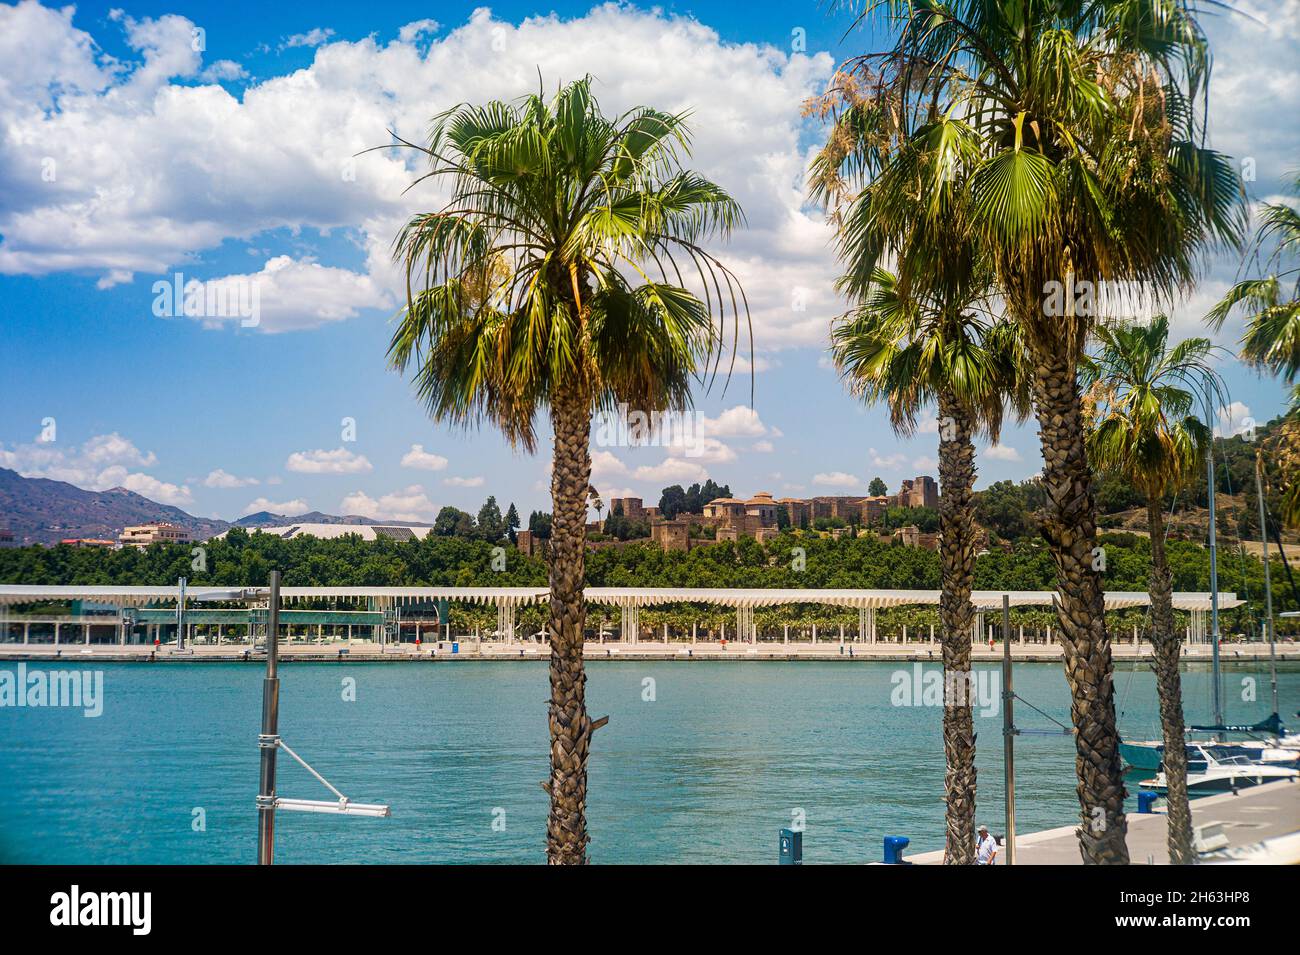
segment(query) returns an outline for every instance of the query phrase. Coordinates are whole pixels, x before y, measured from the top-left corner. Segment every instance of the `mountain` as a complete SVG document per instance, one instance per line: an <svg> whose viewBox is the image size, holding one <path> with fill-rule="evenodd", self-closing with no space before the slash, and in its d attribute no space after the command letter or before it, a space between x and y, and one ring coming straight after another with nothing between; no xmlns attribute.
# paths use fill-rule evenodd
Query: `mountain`
<svg viewBox="0 0 1300 955"><path fill-rule="evenodd" d="M0 527L13 531L16 544L56 544L64 538L116 539L124 527L157 521L166 521L185 528L197 540L205 540L234 526L251 529L302 524L376 525L418 527L429 523L374 519L357 515L336 516L316 511L289 516L262 511L244 516L233 523L196 517L176 507L159 503L121 487L100 491L89 491L65 482L41 478L27 478L10 469L0 468Z"/></svg>
<svg viewBox="0 0 1300 955"><path fill-rule="evenodd" d="M13 532L16 544L54 544L65 538L87 538L116 539L125 526L158 521L167 521L185 528L197 539L205 539L228 528L228 522L198 518L176 507L158 503L119 486L105 491L88 491L65 482L41 478L27 478L10 469L0 468L0 523Z"/></svg>
<svg viewBox="0 0 1300 955"><path fill-rule="evenodd" d="M415 522L395 520L380 520L358 515L337 516L315 511L292 515L277 514L267 511L260 511L242 517L235 521L234 525L250 529L266 527L312 524L367 525L419 527L429 526L429 522Z"/></svg>

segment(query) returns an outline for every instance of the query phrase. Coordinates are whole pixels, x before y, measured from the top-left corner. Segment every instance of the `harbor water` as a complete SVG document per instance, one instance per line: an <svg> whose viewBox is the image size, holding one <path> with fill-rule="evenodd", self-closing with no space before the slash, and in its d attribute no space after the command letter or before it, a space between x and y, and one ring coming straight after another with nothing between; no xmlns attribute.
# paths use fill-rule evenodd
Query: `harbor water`
<svg viewBox="0 0 1300 955"><path fill-rule="evenodd" d="M807 864L879 860L884 835L907 835L913 852L943 848L942 707L924 692L939 664L876 662L589 662L589 712L611 717L593 741L588 806L593 863L774 863L779 828L802 824ZM281 669L281 734L286 742L353 801L390 803L388 819L282 812L277 815L277 863L537 863L544 862L547 668L545 662L404 663L289 663ZM29 670L97 670L103 673L102 714L93 717L74 707L0 707L0 863L247 863L253 861L262 666L236 663L84 664L29 663ZM1073 741L1063 735L1022 735L1016 742L1018 829L1021 833L1070 824L1077 820ZM998 833L1004 828L999 668L980 665L977 687L978 819ZM1017 703L1017 725L1041 731L1069 721L1069 694L1060 664L1018 663L1014 675L1016 693L1047 715ZM1116 697L1122 731L1137 739L1159 735L1154 684L1147 666L1117 668ZM1267 669L1228 667L1223 678L1228 719L1252 723L1271 711ZM279 795L328 800L328 790L282 753ZM1183 673L1188 720L1208 720L1210 670L1197 664ZM1300 671L1290 665L1279 674L1281 712L1285 720L1300 708Z"/></svg>

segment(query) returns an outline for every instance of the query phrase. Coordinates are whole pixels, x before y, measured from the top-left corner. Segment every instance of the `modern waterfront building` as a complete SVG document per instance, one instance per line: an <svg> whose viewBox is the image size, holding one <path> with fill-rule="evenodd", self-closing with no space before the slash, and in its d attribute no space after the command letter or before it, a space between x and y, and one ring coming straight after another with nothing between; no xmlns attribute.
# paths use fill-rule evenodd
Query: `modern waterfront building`
<svg viewBox="0 0 1300 955"><path fill-rule="evenodd" d="M425 634L425 640L448 639L444 626L450 624L452 640L476 639L509 644L530 638L515 622L519 608L546 603L550 593L545 587L324 587L282 587L282 641L366 640L382 646ZM0 584L0 644L136 644L173 641L176 634L178 586L79 586ZM835 634L811 628L811 641L874 643L887 639L877 630L877 610L910 606L938 606L941 592L919 590L587 587L584 592L588 608L617 608L621 618L617 641L634 646L646 637L639 615L642 608L671 606L722 607L735 611L735 625L723 625L720 637L742 643L791 642L791 627L769 627L762 633L754 617L754 609L785 606L828 606L857 611L857 626L838 627ZM185 627L204 629L199 643L249 643L249 636L265 630L265 611L251 608L220 609L197 601L209 592L229 589L190 585L185 592L191 602L184 613ZM1052 608L1055 593L1044 591L974 591L970 597L976 609L971 641L981 643L997 632L996 617L1005 594L1012 607ZM1173 593L1173 608L1190 613L1185 633L1188 644L1203 646L1209 642L1210 593ZM496 614L496 630L484 634L476 624L467 627L457 608L492 606ZM1146 592L1105 592L1107 610L1150 606ZM71 614L58 616L45 612L15 614L14 606L70 604ZM1234 593L1220 592L1219 609L1231 609L1244 603ZM664 631L667 642L696 642L698 629L672 635ZM932 632L921 633L914 627L900 642L934 640ZM607 641L591 613L589 641ZM108 615L83 612L91 603L109 609ZM1135 623L1131 639L1136 646L1143 636ZM1015 635L1024 642L1023 628Z"/></svg>
<svg viewBox="0 0 1300 955"><path fill-rule="evenodd" d="M193 540L188 531L178 525L167 522L154 522L145 524L125 527L119 538L120 545L143 548L155 543L183 543Z"/></svg>

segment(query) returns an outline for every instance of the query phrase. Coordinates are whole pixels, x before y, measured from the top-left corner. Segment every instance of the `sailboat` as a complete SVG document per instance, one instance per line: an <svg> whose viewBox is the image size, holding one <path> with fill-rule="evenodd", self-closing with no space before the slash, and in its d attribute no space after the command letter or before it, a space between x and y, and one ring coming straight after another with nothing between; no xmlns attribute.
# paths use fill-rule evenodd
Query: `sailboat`
<svg viewBox="0 0 1300 955"><path fill-rule="evenodd" d="M1269 717L1255 724L1237 725L1224 723L1221 700L1221 672L1219 646L1217 552L1213 448L1208 455L1209 544L1211 579L1212 648L1214 724L1188 726L1189 731L1214 733L1216 738L1208 741L1188 741L1188 790L1194 792L1192 764L1208 763L1207 769L1226 766L1236 770L1242 763L1280 769L1300 770L1300 734L1288 735L1278 713L1276 658L1266 516L1262 489L1261 466L1257 457L1255 475L1263 549L1266 608L1266 626L1269 645L1273 711ZM1120 754L1126 764L1138 770L1159 770L1163 763L1164 740L1128 741L1120 740ZM1267 738L1228 742L1221 740L1224 733L1265 734ZM1231 776L1232 772L1215 770L1202 783L1205 788Z"/></svg>

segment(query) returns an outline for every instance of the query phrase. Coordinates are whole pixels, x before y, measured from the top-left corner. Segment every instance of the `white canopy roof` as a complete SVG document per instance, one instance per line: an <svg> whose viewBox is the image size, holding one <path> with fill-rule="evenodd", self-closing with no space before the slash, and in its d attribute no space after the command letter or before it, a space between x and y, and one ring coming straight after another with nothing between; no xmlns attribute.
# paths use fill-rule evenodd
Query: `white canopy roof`
<svg viewBox="0 0 1300 955"><path fill-rule="evenodd" d="M803 603L874 609L912 605L938 605L941 592L934 590L704 588L621 588L588 587L585 592L588 603L634 607L686 602L741 608ZM479 604L518 606L547 601L548 588L424 586L420 587L283 587L280 594L286 604L309 599L374 599L380 607L441 599ZM124 607L177 599L177 586L63 586L0 584L0 606L47 600L84 600ZM1144 592L1105 592L1106 609L1148 606L1150 596ZM1051 606L1055 593L1048 591L1008 591L1011 606ZM1204 592L1173 593L1174 609L1209 611L1211 594ZM1003 591L974 591L972 601L977 608L987 610L1001 607ZM1233 593L1219 593L1219 608L1230 609L1244 603ZM186 595L192 599L229 588L189 586Z"/></svg>

